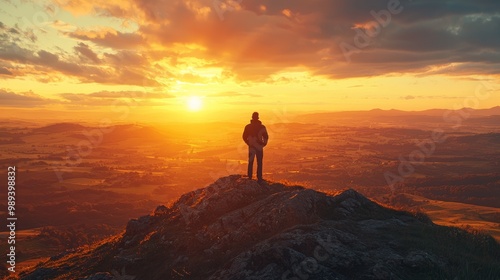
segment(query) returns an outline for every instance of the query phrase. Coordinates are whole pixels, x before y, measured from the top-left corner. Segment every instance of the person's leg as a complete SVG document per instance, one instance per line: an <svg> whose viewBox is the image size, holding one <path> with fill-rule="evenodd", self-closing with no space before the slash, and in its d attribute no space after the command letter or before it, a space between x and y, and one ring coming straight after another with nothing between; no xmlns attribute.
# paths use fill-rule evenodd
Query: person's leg
<svg viewBox="0 0 500 280"><path fill-rule="evenodd" d="M261 150L256 152L257 162L257 177L260 182L263 178L262 176L263 170L263 150Z"/></svg>
<svg viewBox="0 0 500 280"><path fill-rule="evenodd" d="M248 167L247 174L249 179L252 179L253 171L253 164L256 153L256 149L252 147L249 147L249 152Z"/></svg>

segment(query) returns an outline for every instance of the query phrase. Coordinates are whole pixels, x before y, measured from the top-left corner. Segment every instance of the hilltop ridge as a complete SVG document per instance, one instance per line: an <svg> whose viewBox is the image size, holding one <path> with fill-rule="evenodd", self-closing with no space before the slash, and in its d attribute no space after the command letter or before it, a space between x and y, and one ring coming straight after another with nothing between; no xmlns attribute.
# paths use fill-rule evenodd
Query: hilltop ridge
<svg viewBox="0 0 500 280"><path fill-rule="evenodd" d="M289 186L272 182L261 184L238 175L233 175L219 179L209 186L186 193L170 206L158 206L152 214L128 221L125 231L88 249L82 248L74 252L61 254L21 275L21 279L84 279L88 280L129 279L423 279L451 279L464 276L470 279L497 279L500 274L500 246L490 237L472 235L462 230L434 225L428 218L383 207L351 189L332 195L299 186ZM467 272L464 266L468 262Z"/></svg>

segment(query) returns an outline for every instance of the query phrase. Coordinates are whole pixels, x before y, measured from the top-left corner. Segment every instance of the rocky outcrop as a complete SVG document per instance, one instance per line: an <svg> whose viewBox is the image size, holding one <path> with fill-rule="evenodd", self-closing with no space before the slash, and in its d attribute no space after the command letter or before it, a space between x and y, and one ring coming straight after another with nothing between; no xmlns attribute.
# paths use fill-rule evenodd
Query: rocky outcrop
<svg viewBox="0 0 500 280"><path fill-rule="evenodd" d="M139 279L313 279L424 279L438 279L442 275L451 276L457 264L435 241L452 244L457 237L448 236L446 228L437 226L427 220L417 218L411 214L382 207L353 190L346 190L334 196L297 186L287 186L277 183L260 183L235 175L222 178L207 187L187 193L170 206L160 206L150 215L131 220L122 234L99 244L90 250L82 250L53 259L22 275L22 279ZM493 241L487 241L484 246L495 247L491 254L494 258L498 245ZM458 249L456 254L470 255L474 252Z"/></svg>

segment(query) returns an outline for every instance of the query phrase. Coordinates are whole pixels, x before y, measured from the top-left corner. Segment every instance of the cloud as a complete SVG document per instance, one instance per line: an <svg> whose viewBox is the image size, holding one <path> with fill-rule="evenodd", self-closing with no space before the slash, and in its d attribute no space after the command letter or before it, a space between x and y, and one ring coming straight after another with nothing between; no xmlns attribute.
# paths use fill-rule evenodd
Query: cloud
<svg viewBox="0 0 500 280"><path fill-rule="evenodd" d="M113 0L101 2L55 0L59 7L78 15L88 15L118 21L135 23L136 29L130 29L106 26L76 27L56 19L50 25L63 35L73 40L74 44L68 52L42 48L33 44L37 37L27 38L28 31L1 23L0 60L30 65L48 74L54 71L77 78L82 82L91 83L140 85L147 87L160 87L176 80L194 83L204 83L214 81L193 71L186 73L185 67L199 68L216 67L222 69L221 82L229 78L241 83L250 82L275 83L273 77L282 72L299 67L311 74L334 79L408 73L418 75L500 75L500 2L492 0L419 1L401 0L315 0L311 2L300 0L246 0L240 1L218 0L141 0L127 1ZM399 12L388 12L390 3L395 3ZM354 52L346 52L346 45L353 47ZM21 75L20 71L13 71L14 75ZM194 59L203 63L193 64Z"/></svg>
<svg viewBox="0 0 500 280"><path fill-rule="evenodd" d="M34 43L34 39L29 36L33 31L20 29L17 25L10 27L2 22L0 36L0 65L15 65L8 69L3 67L1 74L9 74L13 77L22 76L32 76L38 80L55 80L47 77L73 77L84 83L131 85L150 87L162 87L167 86L156 81L155 77L167 74L166 71L161 71L152 66L145 53L131 46L136 46L133 40L122 44L119 41L131 38L140 37L140 35L126 36L113 43L105 44L106 40L120 37L124 34L108 28L100 28L94 37L88 34L87 41L95 41L95 43L78 42L68 51L53 45L51 50L45 49ZM112 48L114 43L121 46L116 49ZM56 25L65 25L56 20ZM7 32L14 28L17 32ZM104 46L94 45L101 42ZM108 34L116 34L115 38Z"/></svg>
<svg viewBox="0 0 500 280"><path fill-rule="evenodd" d="M84 75L84 68L80 65L78 63L66 61L58 58L59 56L44 50L40 50L37 54L38 56L33 61L34 63L47 68L51 68L53 70L60 72L64 74L78 76ZM93 70L97 70L95 67Z"/></svg>
<svg viewBox="0 0 500 280"><path fill-rule="evenodd" d="M99 63L101 61L100 60L95 52L92 51L88 45L83 43L79 43L78 45L73 48L79 53L81 58L83 59L87 59L95 63Z"/></svg>
<svg viewBox="0 0 500 280"><path fill-rule="evenodd" d="M243 93L232 91L224 91L226 92L221 92L209 95L211 96L209 97L232 97L241 96L258 97L262 97L262 95L250 93Z"/></svg>
<svg viewBox="0 0 500 280"><path fill-rule="evenodd" d="M107 63L114 65L117 67L130 66L143 66L143 65L147 66L150 64L146 57L142 56L140 53L132 51L126 50L119 50L118 52L114 53L104 53L104 56L107 61Z"/></svg>
<svg viewBox="0 0 500 280"><path fill-rule="evenodd" d="M430 67L458 62L467 64L482 63L486 59L500 56L499 37L495 35L498 29L500 3L493 1L475 2L471 0L445 1L401 1L399 7L402 12L390 14L385 27L376 22L388 11L388 0L362 0L344 1L318 0L312 5L299 0L283 1L243 1L236 7L223 11L224 21L218 19L216 9L211 5L211 1L156 1L137 0L137 7L145 17L144 22L139 31L149 41L168 46L179 44L198 44L206 49L203 55L210 59L224 58L223 66L236 74L239 80L262 80L284 69L302 65L319 75L325 75L335 78L381 75L392 73L411 73L428 71ZM340 47L342 42L354 45L358 32L370 32L355 26L375 26L379 24L379 34L369 39L369 44L353 54L351 63L347 63L344 53ZM489 67L485 74L499 74L497 67ZM471 74L456 68L451 74ZM203 12L205 7L210 7L213 13L208 15ZM164 17L157 17L159 10Z"/></svg>
<svg viewBox="0 0 500 280"><path fill-rule="evenodd" d="M35 107L47 105L49 104L60 103L59 101L45 98L30 91L31 92L16 93L9 91L5 89L0 89L0 106L5 107Z"/></svg>
<svg viewBox="0 0 500 280"><path fill-rule="evenodd" d="M13 75L13 73L7 69L3 67L0 67L0 75Z"/></svg>
<svg viewBox="0 0 500 280"><path fill-rule="evenodd" d="M98 91L100 92L86 93L65 93L59 94L62 98L74 104L78 105L101 106L125 105L130 104L140 106L161 106L165 104L164 101L168 99L175 98L175 96L167 93L157 92L135 91Z"/></svg>
<svg viewBox="0 0 500 280"><path fill-rule="evenodd" d="M66 22L59 20L54 20L50 25L55 29L62 32L74 32L77 28L77 27Z"/></svg>
<svg viewBox="0 0 500 280"><path fill-rule="evenodd" d="M185 73L177 76L177 79L180 81L188 83L204 83L208 81L209 81L209 79L205 77L191 73Z"/></svg>
<svg viewBox="0 0 500 280"><path fill-rule="evenodd" d="M88 96L104 98L126 98L149 99L158 99L173 98L174 96L170 94L166 93L152 92L147 92L141 91L143 92L135 91L99 91L101 92L96 92L88 94Z"/></svg>
<svg viewBox="0 0 500 280"><path fill-rule="evenodd" d="M87 30L79 29L73 32L66 32L66 35L76 39L88 41L92 42L98 45L115 49L126 49L143 45L143 39L141 35L136 33L123 33L110 28L102 28L95 30Z"/></svg>
<svg viewBox="0 0 500 280"><path fill-rule="evenodd" d="M9 61L24 63L25 63L35 59L34 58L33 52L28 49L24 48L13 42L6 41L2 41L1 43L0 41L0 59L4 60Z"/></svg>
<svg viewBox="0 0 500 280"><path fill-rule="evenodd" d="M439 96L427 96L429 95L423 96L422 95L416 96L412 95L408 95L406 96L402 96L401 99L405 100L424 99L462 99L462 100L466 97L456 96L447 96L443 95Z"/></svg>
<svg viewBox="0 0 500 280"><path fill-rule="evenodd" d="M28 28L26 30L22 30L16 23L14 26L10 26L10 27L6 25L2 22L0 22L0 29L2 32L2 34L0 34L0 38L4 40L12 41L13 40L19 40L19 37L23 37L23 38L28 40L33 43L35 43L38 39L33 30L34 29Z"/></svg>
<svg viewBox="0 0 500 280"><path fill-rule="evenodd" d="M20 46L15 43L0 43L0 60L11 62L21 63L25 65L24 70L16 72L16 75L21 75L32 74L36 76L58 72L64 75L76 77L83 82L91 82L105 84L136 85L141 86L159 86L161 85L151 77L152 73L148 72L142 65L138 68L125 65L112 64L103 66L96 65L97 60L90 64L80 63L78 59L67 53L63 53L64 56L44 50L40 50L35 53L28 49ZM79 55L92 60L98 59L97 55L88 48L83 45L78 45L75 49Z"/></svg>

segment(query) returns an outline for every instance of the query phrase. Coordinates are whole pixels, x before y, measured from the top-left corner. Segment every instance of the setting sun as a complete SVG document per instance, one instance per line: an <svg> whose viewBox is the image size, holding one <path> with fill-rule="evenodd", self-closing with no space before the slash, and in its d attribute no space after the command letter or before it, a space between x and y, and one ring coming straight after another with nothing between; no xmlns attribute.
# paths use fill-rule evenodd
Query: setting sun
<svg viewBox="0 0 500 280"><path fill-rule="evenodd" d="M203 103L201 98L197 96L191 96L187 101L187 107L189 111L194 111L192 112L199 111L202 107Z"/></svg>

